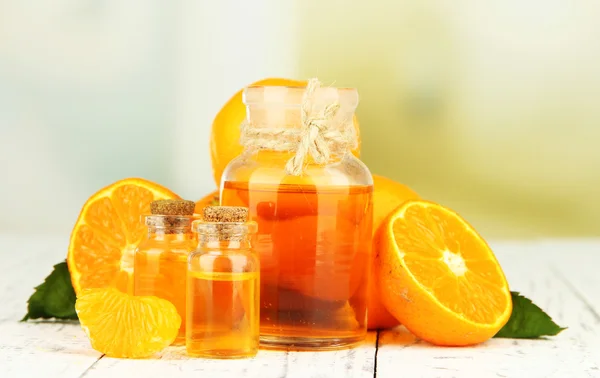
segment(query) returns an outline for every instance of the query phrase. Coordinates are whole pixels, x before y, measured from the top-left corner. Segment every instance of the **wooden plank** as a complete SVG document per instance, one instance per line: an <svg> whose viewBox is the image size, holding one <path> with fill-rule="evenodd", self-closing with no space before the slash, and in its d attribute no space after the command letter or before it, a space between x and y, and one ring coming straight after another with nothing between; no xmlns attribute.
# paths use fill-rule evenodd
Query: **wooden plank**
<svg viewBox="0 0 600 378"><path fill-rule="evenodd" d="M592 244L571 243L567 246L557 242L551 244L542 242L528 246L518 257L506 259L508 253L501 253L500 258L501 263L505 270L512 290L518 291L530 298L550 315L559 324L570 328L559 335L559 339L568 337L572 341L578 341L584 344L588 342L600 342L600 318L595 308L577 294L574 283L581 279L591 278L593 271L600 263L599 256L594 257L595 261L588 259L591 253L597 250L598 243ZM591 291L600 292L600 280L595 279L587 289Z"/></svg>
<svg viewBox="0 0 600 378"><path fill-rule="evenodd" d="M519 291L544 309L560 324L570 328L556 337L545 340L522 340L494 339L477 346L466 348L448 348L436 347L417 339L403 328L381 332L377 357L377 377L396 377L401 369L409 377L574 377L600 376L600 327L595 315L584 302L578 299L556 275L543 250L536 244L518 246L498 245L496 251L513 291ZM569 258L578 258L589 251L570 249Z"/></svg>
<svg viewBox="0 0 600 378"><path fill-rule="evenodd" d="M48 236L31 238L26 235L0 235L0 257L3 262L0 266L0 282L4 290L0 292L0 367L0 377L26 376L31 377L79 377L98 360L101 354L90 348L88 340L77 322L63 323L40 321L23 323L19 322L26 312L26 301L33 292L33 288L43 282L44 278L52 271L52 266L65 258L68 244L68 237L58 237Z"/></svg>
<svg viewBox="0 0 600 378"><path fill-rule="evenodd" d="M350 350L318 352L285 352L261 350L255 358L243 360L223 360L189 359L185 356L184 348L169 348L164 352L160 354L158 359L138 360L126 360L104 357L85 374L85 378L105 377L108 371L115 376L128 376L132 374L143 377L166 377L174 375L196 377L200 376L223 377L287 378L336 377L373 378L376 333L372 332L361 346Z"/></svg>
<svg viewBox="0 0 600 378"><path fill-rule="evenodd" d="M227 361L195 359L188 359L183 348L170 348L159 354L158 359L136 360L124 360L105 357L91 349L89 342L78 324L56 324L51 322L21 323L17 322L25 313L27 298L51 271L53 265L64 259L68 239L55 237L30 239L25 236L12 236L0 235L0 250L7 264L0 265L1 282L10 289L0 293L0 316L0 376L12 376L18 372L24 375L49 377L106 376L106 369L118 376L134 373L149 377L186 373L193 375L204 372L236 377L331 377L373 377L376 333L370 333L364 344L355 349L327 352L277 352L261 350L256 358L247 360Z"/></svg>
<svg viewBox="0 0 600 378"><path fill-rule="evenodd" d="M101 354L91 349L87 338L78 324L32 323L5 322L0 325L0 377L60 377L69 378L79 377L100 358Z"/></svg>
<svg viewBox="0 0 600 378"><path fill-rule="evenodd" d="M21 235L10 235L0 234L0 274L0 284L4 289L0 294L0 322L20 320L26 314L27 300L34 291L34 287L42 283L45 277L50 274L54 265L65 260L68 246L68 237L43 236L31 237L25 234Z"/></svg>
<svg viewBox="0 0 600 378"><path fill-rule="evenodd" d="M573 240L571 241L546 241L540 244L538 248L549 260L557 277L565 283L572 291L577 296L588 305L593 312L596 313L600 321L600 243L596 240ZM579 252L573 255L574 250Z"/></svg>
<svg viewBox="0 0 600 378"><path fill-rule="evenodd" d="M599 276L595 272L598 266L598 242L552 242L504 243L494 245L513 290L520 291L551 314L555 320L570 328L555 338L534 341L494 339L473 348L438 348L417 340L402 327L380 333L377 355L377 377L419 376L428 377L472 376L477 377L600 376L600 321L597 316L600 287ZM156 359L138 360L123 360L107 358L92 350L87 339L77 324L18 323L25 312L25 302L34 289L51 270L52 265L64 259L68 237L37 237L0 235L0 282L6 289L0 293L0 361L0 376L88 377L123 376L163 377L175 374L179 376L196 376L203 373L219 377L373 377L376 333L370 333L367 341L357 349L331 352L306 352L294 353L263 351L254 359L230 361L187 359L182 348L169 348Z"/></svg>

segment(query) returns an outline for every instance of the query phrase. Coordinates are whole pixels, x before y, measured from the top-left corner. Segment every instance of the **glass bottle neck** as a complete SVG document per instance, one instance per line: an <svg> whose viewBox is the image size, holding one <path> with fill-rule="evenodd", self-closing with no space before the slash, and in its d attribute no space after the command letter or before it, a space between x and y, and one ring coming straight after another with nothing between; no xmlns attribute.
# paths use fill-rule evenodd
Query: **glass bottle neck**
<svg viewBox="0 0 600 378"><path fill-rule="evenodd" d="M192 234L191 227L176 228L162 227L148 227L147 237L149 240L170 241L182 241L189 240Z"/></svg>
<svg viewBox="0 0 600 378"><path fill-rule="evenodd" d="M214 235L210 234L198 234L198 249L230 250L249 249L251 248L251 241L249 236L236 236L225 238L221 236Z"/></svg>
<svg viewBox="0 0 600 378"><path fill-rule="evenodd" d="M246 156L251 156L258 161L262 163L268 162L280 165L285 164L296 155L296 151L280 151L264 149L257 150L250 147L244 147L244 152ZM344 157L344 155L331 155L327 163L328 165L340 162ZM305 165L312 165L316 164L311 155L306 155L305 160ZM350 150L345 151L350 155Z"/></svg>

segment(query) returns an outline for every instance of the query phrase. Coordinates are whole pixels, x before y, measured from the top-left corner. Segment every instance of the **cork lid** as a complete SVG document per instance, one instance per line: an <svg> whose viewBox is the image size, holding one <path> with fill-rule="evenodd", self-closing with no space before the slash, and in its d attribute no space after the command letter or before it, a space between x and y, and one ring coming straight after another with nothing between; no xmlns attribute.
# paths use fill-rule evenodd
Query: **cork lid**
<svg viewBox="0 0 600 378"><path fill-rule="evenodd" d="M156 215L169 215L190 216L194 214L195 203L193 201L173 199L169 199L165 200L160 200L154 201L150 204L151 214Z"/></svg>
<svg viewBox="0 0 600 378"><path fill-rule="evenodd" d="M204 208L203 215L204 222L236 223L242 223L247 222L248 218L248 209L244 207L228 206L208 206Z"/></svg>

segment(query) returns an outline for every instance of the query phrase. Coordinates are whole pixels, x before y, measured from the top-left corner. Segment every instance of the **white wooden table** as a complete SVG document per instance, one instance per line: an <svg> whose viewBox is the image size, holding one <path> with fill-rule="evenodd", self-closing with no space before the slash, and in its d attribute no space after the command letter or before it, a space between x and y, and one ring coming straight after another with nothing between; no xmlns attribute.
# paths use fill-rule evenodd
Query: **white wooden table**
<svg viewBox="0 0 600 378"><path fill-rule="evenodd" d="M43 322L19 323L26 310L26 300L55 264L64 258L68 242L67 237L45 237L34 234L30 236L0 234L0 378L21 377L204 377L208 378L219 377L365 377L527 377L600 377L600 240L543 240L531 242L491 243L508 277L512 290L520 291L549 313L560 325L570 327L558 336L545 340L523 340L493 339L477 347L457 348L435 347L418 340L403 328L370 333L364 344L354 349L331 352L283 352L261 351L255 359L223 361L185 358L183 348L169 348L156 360L122 360L105 357L92 349L78 324Z"/></svg>

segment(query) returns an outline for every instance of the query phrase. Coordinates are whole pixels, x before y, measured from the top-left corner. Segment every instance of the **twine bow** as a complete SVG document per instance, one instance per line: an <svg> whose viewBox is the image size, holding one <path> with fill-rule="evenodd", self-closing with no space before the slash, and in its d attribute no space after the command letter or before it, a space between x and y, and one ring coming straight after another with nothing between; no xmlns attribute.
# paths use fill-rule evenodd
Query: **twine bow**
<svg viewBox="0 0 600 378"><path fill-rule="evenodd" d="M295 155L286 163L286 173L297 176L302 174L307 156L311 157L315 163L322 165L327 164L334 155L340 155L344 153L350 148L355 148L357 144L356 136L352 124L345 121L346 126L342 131L333 125L333 121L340 107L339 103L335 102L327 105L318 113L314 115L314 98L316 90L322 85L318 79L314 78L309 80L307 87L302 99L301 112L301 127L297 129L279 128L254 128L250 122L242 123L241 144L251 151L255 149L268 149L280 151L295 151Z"/></svg>

